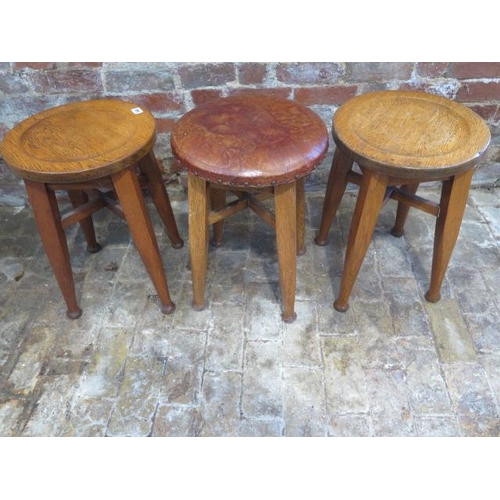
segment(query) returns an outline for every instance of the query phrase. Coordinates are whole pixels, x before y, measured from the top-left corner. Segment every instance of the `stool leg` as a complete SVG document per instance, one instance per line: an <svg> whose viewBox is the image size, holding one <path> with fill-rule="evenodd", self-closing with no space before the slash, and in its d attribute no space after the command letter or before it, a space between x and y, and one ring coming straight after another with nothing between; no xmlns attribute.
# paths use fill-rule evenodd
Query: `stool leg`
<svg viewBox="0 0 500 500"><path fill-rule="evenodd" d="M95 231L91 215L79 222L81 228L84 234L87 244L87 251L90 253L94 253L98 252L101 248L100 244L96 241ZM67 192L73 208L77 208L85 204L90 200L86 192L81 190L68 190Z"/></svg>
<svg viewBox="0 0 500 500"><path fill-rule="evenodd" d="M218 189L212 186L210 186L209 192L210 190L211 209L215 211L223 207L226 203L226 191L222 189ZM222 220L213 224L213 242L214 246L218 247L222 246L223 242L223 236L224 220Z"/></svg>
<svg viewBox="0 0 500 500"><path fill-rule="evenodd" d="M182 248L184 243L179 234L168 194L166 190L156 158L152 150L140 163L139 168L146 177L148 181L148 189L151 195L154 204L166 228L167 234L171 242L173 248L177 249Z"/></svg>
<svg viewBox="0 0 500 500"><path fill-rule="evenodd" d="M135 244L153 283L160 299L162 313L169 314L175 310L175 306L170 297L163 266L152 224L147 211L138 179L133 166L112 175L112 180Z"/></svg>
<svg viewBox="0 0 500 500"><path fill-rule="evenodd" d="M71 319L76 319L81 316L82 311L79 307L77 302L72 271L66 237L60 221L60 214L54 192L48 189L45 184L25 180L25 185L38 227L42 243L51 266L61 291L67 307L67 316Z"/></svg>
<svg viewBox="0 0 500 500"><path fill-rule="evenodd" d="M367 170L364 172L351 224L347 245L346 254L339 295L333 306L338 311L343 312L348 309L348 300L352 289L371 241L380 210L382 206L388 182L388 177L380 173Z"/></svg>
<svg viewBox="0 0 500 500"><path fill-rule="evenodd" d="M297 240L297 255L301 255L305 254L306 250L305 245L305 220L306 214L305 191L305 178L303 177L296 181L296 196L297 198L296 202L297 218L296 222Z"/></svg>
<svg viewBox="0 0 500 500"><path fill-rule="evenodd" d="M319 232L314 241L317 245L322 246L326 245L329 231L347 186L347 176L352 167L353 161L337 147L335 151L333 160L327 184Z"/></svg>
<svg viewBox="0 0 500 500"><path fill-rule="evenodd" d="M425 296L426 300L430 302L437 302L441 299L440 291L444 276L457 240L468 196L474 169L471 169L443 182L440 204L440 211L436 221L433 257L430 287Z"/></svg>
<svg viewBox="0 0 500 500"><path fill-rule="evenodd" d="M408 214L410 209L410 206L404 203L399 202L397 209L395 224L391 231L391 234L396 237L401 237L404 232L404 225ZM411 194L415 194L419 186L418 181L413 183L408 183L401 186L401 189Z"/></svg>
<svg viewBox="0 0 500 500"><path fill-rule="evenodd" d="M193 293L192 308L199 311L205 309L205 287L207 274L208 258L208 246L209 232L208 221L209 205L208 182L192 174L188 174L188 193L189 215L189 240Z"/></svg>
<svg viewBox="0 0 500 500"><path fill-rule="evenodd" d="M296 201L297 197L296 190L296 183L278 185L274 188L275 194L275 208L277 245L279 268L281 293L283 304L282 320L290 324L297 318L294 309L296 282L297 225Z"/></svg>

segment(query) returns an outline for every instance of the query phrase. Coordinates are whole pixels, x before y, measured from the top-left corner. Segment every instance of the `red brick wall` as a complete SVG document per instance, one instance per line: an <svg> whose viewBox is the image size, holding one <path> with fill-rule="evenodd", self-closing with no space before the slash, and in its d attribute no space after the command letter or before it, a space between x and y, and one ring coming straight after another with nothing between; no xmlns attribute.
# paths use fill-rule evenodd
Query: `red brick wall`
<svg viewBox="0 0 500 500"><path fill-rule="evenodd" d="M0 63L0 139L10 127L32 114L49 107L76 100L107 97L127 99L149 108L158 120L159 139L154 151L170 169L171 152L169 145L169 133L176 120L192 107L215 97L256 90L296 100L309 106L319 114L329 126L336 108L348 98L368 91L385 88L394 89L417 89L439 94L466 104L480 114L491 128L493 139L486 163L494 165L500 162L499 146L500 138L500 63L446 62L419 63L407 62L364 62L242 63L114 63L92 62L62 63L46 62L39 63ZM492 182L500 176L500 171L493 167Z"/></svg>

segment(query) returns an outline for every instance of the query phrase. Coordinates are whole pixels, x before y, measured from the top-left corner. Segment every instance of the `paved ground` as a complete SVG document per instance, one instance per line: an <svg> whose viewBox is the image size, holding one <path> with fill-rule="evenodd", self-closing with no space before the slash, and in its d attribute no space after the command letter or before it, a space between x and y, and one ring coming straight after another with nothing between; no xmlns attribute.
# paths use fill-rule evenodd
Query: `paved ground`
<svg viewBox="0 0 500 500"><path fill-rule="evenodd" d="M307 253L298 260L297 321L289 326L281 322L274 233L252 213L242 213L227 222L225 247L210 250L208 288L209 308L202 312L191 311L187 244L182 250L172 250L158 220L154 219L176 311L172 316L162 316L154 293L123 222L110 213L100 212L95 226L104 250L91 256L85 252L83 239L76 227L67 230L83 316L75 321L66 320L64 306L42 249L29 209L0 208L0 436L500 436L500 191L474 189L471 194L464 223L438 304L428 304L423 297L429 280L434 218L416 211L410 212L405 237L398 239L389 235L395 207L391 202L384 209L346 314L338 313L331 306L338 288L347 233L355 197L346 195L327 247L316 247L312 241L319 221L323 193L308 193ZM177 192L171 197L181 232L187 243L187 206L184 194ZM435 197L433 187L422 193Z"/></svg>

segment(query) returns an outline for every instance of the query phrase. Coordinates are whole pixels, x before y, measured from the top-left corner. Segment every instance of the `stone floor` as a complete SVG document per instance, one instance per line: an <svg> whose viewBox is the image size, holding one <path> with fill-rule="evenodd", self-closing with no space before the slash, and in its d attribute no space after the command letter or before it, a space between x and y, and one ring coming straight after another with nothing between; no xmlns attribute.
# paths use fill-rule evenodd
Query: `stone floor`
<svg viewBox="0 0 500 500"><path fill-rule="evenodd" d="M77 226L67 230L78 293L84 314L74 322L65 318L65 309L28 208L0 208L0 436L500 436L500 190L473 189L459 238L442 291L442 301L432 305L423 298L429 280L434 218L412 210L403 239L389 235L395 209L393 202L385 206L346 313L338 313L331 307L339 284L347 233L355 198L353 191L345 196L327 247L316 247L312 241L319 223L323 193L308 192L307 253L298 258L297 321L291 325L281 322L275 243L272 230L252 213L241 213L227 222L225 247L210 250L208 288L209 308L199 313L190 308L191 288L187 244L179 250L172 249L156 216L154 222L167 271L169 286L178 310L170 316L162 315L154 292L123 221L103 211L96 215L96 230L104 250L89 255ZM172 193L172 201L181 233L187 242L187 203L182 191ZM431 198L437 195L432 186L421 193Z"/></svg>

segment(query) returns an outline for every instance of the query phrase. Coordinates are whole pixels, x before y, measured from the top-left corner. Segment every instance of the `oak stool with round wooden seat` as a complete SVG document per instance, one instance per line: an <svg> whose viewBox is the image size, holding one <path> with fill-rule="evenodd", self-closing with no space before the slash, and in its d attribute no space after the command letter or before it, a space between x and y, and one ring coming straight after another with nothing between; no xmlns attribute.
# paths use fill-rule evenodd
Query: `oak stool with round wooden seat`
<svg viewBox="0 0 500 500"><path fill-rule="evenodd" d="M214 224L214 239L216 244L221 244L223 219L246 208L251 208L276 231L283 320L291 323L296 317L294 309L296 278L296 255L304 252L305 216L304 179L324 157L328 146L328 135L326 127L319 116L304 106L289 100L253 94L215 99L189 111L176 123L171 136L172 150L188 172L189 235L193 288L193 308L199 310L205 307L205 283L207 274L208 230L210 225ZM274 196L274 214L261 202ZM226 204L226 193L229 189L238 198Z"/></svg>
<svg viewBox="0 0 500 500"><path fill-rule="evenodd" d="M175 308L170 296L154 230L147 211L142 191L143 187L148 187L154 203L166 227L167 233L174 247L179 249L184 244L179 235L169 199L153 149L156 139L155 119L149 111L132 103L118 100L103 99L67 104L49 109L30 117L17 125L7 133L1 145L1 153L8 166L23 179L39 230L43 245L67 306L67 317L74 319L79 318L82 313L77 301L67 242L64 231L69 225L79 222L85 236L89 253L101 249L96 240L91 214L105 206L126 219L134 241L158 294L163 313L171 313ZM56 190L67 190L73 209L62 217L55 194Z"/></svg>
<svg viewBox="0 0 500 500"><path fill-rule="evenodd" d="M442 282L458 236L474 171L489 145L490 133L484 121L466 106L437 95L412 91L377 91L355 97L345 102L334 115L332 129L336 148L327 186L319 232L315 240L318 245L326 245L328 233L348 183L351 182L360 186L351 224L339 294L333 305L339 312L348 309L348 300L372 237L379 212L386 200L393 199L398 202L395 224L391 233L399 238L403 233L403 228L410 206L436 216L433 257L430 285L425 297L430 303L439 301ZM433 203L415 195L420 182L442 181L440 203ZM358 164L362 174L353 170L353 161Z"/></svg>

